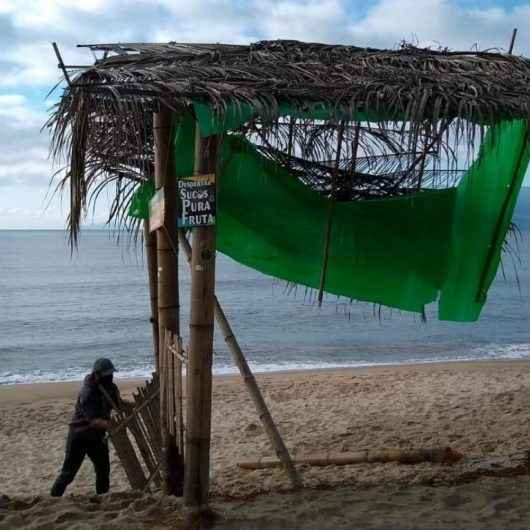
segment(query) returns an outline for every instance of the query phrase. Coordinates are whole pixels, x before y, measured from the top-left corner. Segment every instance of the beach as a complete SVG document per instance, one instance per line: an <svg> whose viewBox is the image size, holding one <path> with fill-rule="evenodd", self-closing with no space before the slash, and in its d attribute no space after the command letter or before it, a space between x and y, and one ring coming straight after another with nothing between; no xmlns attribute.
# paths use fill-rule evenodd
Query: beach
<svg viewBox="0 0 530 530"><path fill-rule="evenodd" d="M243 471L236 462L273 455L252 403L239 376L215 376L212 425L211 488L213 505L226 515L219 528L329 528L348 528L352 522L367 528L530 528L530 478L528 474L528 452L530 448L530 363L526 360L420 364L333 370L258 374L258 383L285 442L293 454L299 453L452 447L466 457L452 466L428 463L405 465L394 463L300 468L306 488L300 492L291 493L288 479L281 469ZM10 498L0 503L0 528L32 527L41 528L118 528L127 525L133 528L179 526L178 501L159 495L144 497L127 491L127 480L114 455L111 466L111 494L92 500L94 478L90 462L86 461L64 499L49 499L48 491L62 463L67 425L80 382L4 386L0 388L0 493ZM117 380L125 397L142 381Z"/></svg>

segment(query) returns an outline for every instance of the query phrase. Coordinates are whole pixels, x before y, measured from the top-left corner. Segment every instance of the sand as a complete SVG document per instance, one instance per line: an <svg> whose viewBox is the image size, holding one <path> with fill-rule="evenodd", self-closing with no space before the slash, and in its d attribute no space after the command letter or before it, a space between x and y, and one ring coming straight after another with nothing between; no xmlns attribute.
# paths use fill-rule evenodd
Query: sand
<svg viewBox="0 0 530 530"><path fill-rule="evenodd" d="M467 456L455 466L424 464L409 466L392 463L319 468L301 467L306 490L292 493L283 470L241 471L236 462L273 454L239 377L217 377L214 381L214 406L212 436L212 502L226 517L216 525L221 528L530 528L530 478L527 474L530 445L530 365L529 361L491 362L417 365L259 375L258 381L288 447L304 453L323 450L344 451L451 446ZM64 499L51 499L47 493L62 462L67 421L80 383L42 384L0 388L0 492L12 500L0 501L0 528L151 528L180 527L178 501L159 495L144 497L127 491L127 482L116 458L112 458L112 494L93 499L93 472L87 460ZM117 382L125 395L138 383L133 381Z"/></svg>

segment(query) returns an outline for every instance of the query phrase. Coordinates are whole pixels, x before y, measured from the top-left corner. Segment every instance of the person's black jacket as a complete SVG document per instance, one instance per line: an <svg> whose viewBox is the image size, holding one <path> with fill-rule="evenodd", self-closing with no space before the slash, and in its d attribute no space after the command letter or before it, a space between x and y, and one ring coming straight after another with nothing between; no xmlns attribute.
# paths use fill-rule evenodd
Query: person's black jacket
<svg viewBox="0 0 530 530"><path fill-rule="evenodd" d="M110 419L113 406L104 395L96 382L93 374L90 374L85 377L84 382L77 399L73 416L70 426L72 434L80 434L87 436L103 437L105 433L103 429L92 427L91 422L95 419ZM120 406L121 400L118 388L114 383L103 386L114 404Z"/></svg>

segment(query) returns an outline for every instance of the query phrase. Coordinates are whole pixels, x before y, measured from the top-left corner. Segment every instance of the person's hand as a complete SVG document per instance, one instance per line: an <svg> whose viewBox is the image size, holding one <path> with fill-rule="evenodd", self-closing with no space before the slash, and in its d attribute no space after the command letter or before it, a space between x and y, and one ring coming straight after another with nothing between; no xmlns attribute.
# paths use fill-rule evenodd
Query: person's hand
<svg viewBox="0 0 530 530"><path fill-rule="evenodd" d="M134 402L126 400L121 399L121 404L122 406L126 411L130 413L134 409L136 405Z"/></svg>
<svg viewBox="0 0 530 530"><path fill-rule="evenodd" d="M100 418L96 418L98 419L94 419L91 423L91 426L100 429L109 430L111 427L111 421L109 420L104 419Z"/></svg>

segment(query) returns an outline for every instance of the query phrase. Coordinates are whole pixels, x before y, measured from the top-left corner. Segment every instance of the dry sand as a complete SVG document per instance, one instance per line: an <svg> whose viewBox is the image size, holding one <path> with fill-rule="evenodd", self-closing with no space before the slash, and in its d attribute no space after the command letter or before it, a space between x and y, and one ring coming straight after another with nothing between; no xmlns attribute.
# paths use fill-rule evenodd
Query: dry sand
<svg viewBox="0 0 530 530"><path fill-rule="evenodd" d="M251 402L238 377L215 377L212 440L212 491L214 505L226 515L218 528L530 528L530 481L527 458L530 447L530 362L497 362L438 364L260 375L257 379L289 448L303 452L450 446L464 453L467 458L454 466L379 464L318 468L301 467L306 489L296 493L289 492L289 484L282 470L241 471L236 462L272 454ZM94 478L90 463L86 461L65 499L50 499L47 492L62 463L66 426L80 383L30 384L0 388L0 492L13 500L0 501L0 528L152 528L179 527L178 501L160 496L142 497L128 491L124 473L114 457L112 464L112 494L92 499ZM125 396L137 382L118 382ZM498 478L502 475L521 475L513 478Z"/></svg>

